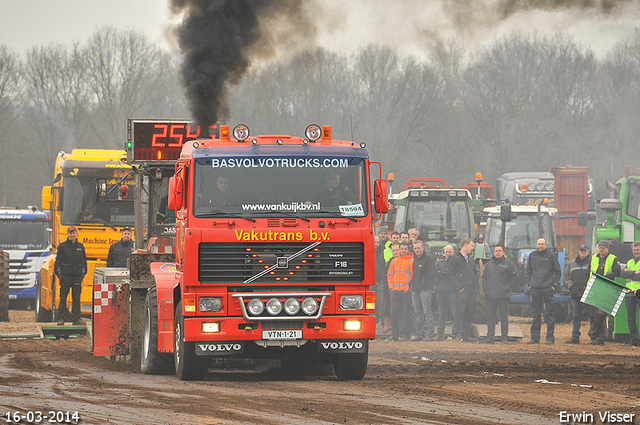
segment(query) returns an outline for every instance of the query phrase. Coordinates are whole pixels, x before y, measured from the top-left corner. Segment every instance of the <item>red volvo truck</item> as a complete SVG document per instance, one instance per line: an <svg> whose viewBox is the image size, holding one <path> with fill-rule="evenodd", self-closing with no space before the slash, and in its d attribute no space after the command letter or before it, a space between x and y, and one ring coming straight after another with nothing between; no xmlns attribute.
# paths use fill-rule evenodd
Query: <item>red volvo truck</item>
<svg viewBox="0 0 640 425"><path fill-rule="evenodd" d="M382 180L381 163L370 161L365 145L331 139L331 127L308 126L304 137L282 136L251 136L247 126L239 125L231 132L229 126L220 126L220 139L200 139L184 143L169 184L167 208L175 213L175 261L150 263L151 283L145 289L140 355L142 373L163 373L172 368L182 380L198 379L205 374L212 358L275 358L299 370L321 363L332 363L338 379L362 379L367 369L369 340L375 338L374 293L370 287L375 283L373 216L387 211L387 181ZM131 302L139 298L132 285ZM379 178L371 184L372 169ZM130 337L138 338L133 328ZM132 305L132 317L138 310Z"/></svg>

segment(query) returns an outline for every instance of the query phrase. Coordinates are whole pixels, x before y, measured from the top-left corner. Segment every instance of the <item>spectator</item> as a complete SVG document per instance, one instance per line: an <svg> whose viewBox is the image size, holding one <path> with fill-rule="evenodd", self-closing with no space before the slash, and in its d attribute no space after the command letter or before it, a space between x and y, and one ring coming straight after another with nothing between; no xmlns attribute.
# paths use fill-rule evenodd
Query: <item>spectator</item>
<svg viewBox="0 0 640 425"><path fill-rule="evenodd" d="M531 327L531 338L528 344L536 344L540 343L541 323L543 304L546 309L544 316L545 322L547 326L546 344L554 344L555 340L554 333L555 320L554 311L554 288L559 283L562 273L559 263L555 254L547 249L547 244L545 238L539 238L536 244L537 250L530 253L526 268L526 276L530 292L530 296L532 301L533 319Z"/></svg>
<svg viewBox="0 0 640 425"><path fill-rule="evenodd" d="M127 261L134 249L132 238L132 230L128 227L124 227L122 231L122 238L120 241L113 243L110 247L107 260L107 267L118 267L122 268L127 267Z"/></svg>
<svg viewBox="0 0 640 425"><path fill-rule="evenodd" d="M399 253L397 257L391 260L387 275L390 292L391 304L391 335L388 341L409 340L410 336L412 320L411 311L411 292L409 287L409 283L412 278L413 268L413 255L409 251L409 245L405 242L399 243ZM392 249L396 248L394 243Z"/></svg>
<svg viewBox="0 0 640 425"><path fill-rule="evenodd" d="M385 323L381 333L391 333L391 305L390 286L388 282L388 276L389 275L385 274L386 287L384 298L384 311ZM392 242L389 246L389 250L392 252L391 257L385 264L385 272L387 273L391 264L392 260L397 258L399 254L400 250L399 242Z"/></svg>
<svg viewBox="0 0 640 425"><path fill-rule="evenodd" d="M640 288L640 241L636 241L632 245L633 258L628 261L625 268L621 273L621 277L628 279L627 286L632 291L627 294L625 299L625 303L627 311L627 317L630 336L629 346L640 346L640 340L637 323L637 311L640 307L640 299L633 294Z"/></svg>
<svg viewBox="0 0 640 425"><path fill-rule="evenodd" d="M590 251L588 246L582 245L579 249L579 255L566 266L564 276L564 284L570 292L571 296L573 315L573 328L571 338L564 342L568 344L579 344L582 313L584 304L580 301L586 287L590 274Z"/></svg>
<svg viewBox="0 0 640 425"><path fill-rule="evenodd" d="M621 268L616 256L609 253L610 245L607 240L601 240L598 244L598 254L593 255L590 266L591 273L595 273L612 279L621 275ZM605 324L608 314L602 310L590 305L589 304L590 318L590 329L588 333L591 340L590 345L605 345L606 331Z"/></svg>
<svg viewBox="0 0 640 425"><path fill-rule="evenodd" d="M473 337L471 324L475 311L478 284L477 273L477 268L472 256L474 244L473 240L469 238L463 238L461 241L461 248L453 257L453 273L459 287L460 288L456 295L456 308L454 324L454 332L458 341L473 342L477 342L477 338Z"/></svg>
<svg viewBox="0 0 640 425"><path fill-rule="evenodd" d="M390 238L390 243L387 244L387 247L384 254L385 258L385 261L389 261L393 258L391 250L391 244L400 242L400 233L396 231L395 231L391 233Z"/></svg>
<svg viewBox="0 0 640 425"><path fill-rule="evenodd" d="M415 240L413 244L414 250L413 275L409 284L412 294L413 309L415 313L416 327L416 334L409 339L412 341L433 340L434 336L434 330L432 304L432 295L435 275L433 259L425 252L423 241Z"/></svg>
<svg viewBox="0 0 640 425"><path fill-rule="evenodd" d="M54 271L59 280L60 288L60 297L58 309L58 317L57 326L63 326L66 318L70 316L67 307L67 301L68 295L71 289L72 295L72 313L69 320L75 325L83 325L84 323L81 317L81 308L80 304L82 285L82 281L87 272L87 262L85 250L83 244L77 240L77 230L74 226L70 226L67 232L68 238L58 246L54 267Z"/></svg>
<svg viewBox="0 0 640 425"><path fill-rule="evenodd" d="M499 311L500 322L501 326L501 343L508 343L508 312L511 288L517 286L518 282L517 266L505 256L503 245L497 244L494 248L494 255L484 268L483 283L483 291L486 297L487 307L487 336L483 343L493 344L495 337L495 322L496 312Z"/></svg>
<svg viewBox="0 0 640 425"><path fill-rule="evenodd" d="M450 314L453 320L455 316L456 298L456 293L460 290L457 281L453 275L453 263L452 259L455 252L453 245L446 245L443 251L444 257L438 260L435 265L436 275L435 289L438 312L438 325L437 334L434 340L439 341L444 340L444 333L446 326L448 314Z"/></svg>
<svg viewBox="0 0 640 425"><path fill-rule="evenodd" d="M419 232L417 228L412 228L408 230L409 239L412 244L419 239Z"/></svg>

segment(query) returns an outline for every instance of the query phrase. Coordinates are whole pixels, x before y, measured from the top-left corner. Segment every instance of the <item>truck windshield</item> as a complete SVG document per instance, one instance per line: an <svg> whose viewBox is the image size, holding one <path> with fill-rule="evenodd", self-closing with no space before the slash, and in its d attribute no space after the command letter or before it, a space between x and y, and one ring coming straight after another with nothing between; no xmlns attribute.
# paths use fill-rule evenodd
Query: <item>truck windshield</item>
<svg viewBox="0 0 640 425"><path fill-rule="evenodd" d="M637 219L640 219L640 184L628 184L628 194L627 211L626 211L628 215ZM629 179L630 183L640 182L640 180L633 180Z"/></svg>
<svg viewBox="0 0 640 425"><path fill-rule="evenodd" d="M519 214L510 221L505 223L506 225L505 246L508 248L529 249L536 249L536 243L539 236L538 219L536 214ZM499 218L495 217L487 220L486 240L491 247L499 242L502 229L502 222ZM549 216L544 216L542 221L544 236L548 243L549 247L553 247L553 241L551 240L552 232L552 223Z"/></svg>
<svg viewBox="0 0 640 425"><path fill-rule="evenodd" d="M198 158L195 162L193 208L195 217L205 217L213 215L238 214L254 217L268 216L281 217L286 214L293 216L328 216L363 217L368 214L368 194L364 161L360 158L294 157L278 158L274 157L243 158Z"/></svg>
<svg viewBox="0 0 640 425"><path fill-rule="evenodd" d="M447 225L446 217L447 205L447 200L427 200L423 201L412 201L408 204L406 224L407 229L414 228L418 229L421 241L446 241L447 239L445 232ZM459 240L464 237L470 237L471 233L471 226L469 214L469 207L465 201L450 201L451 213L451 227L457 231L455 239Z"/></svg>
<svg viewBox="0 0 640 425"><path fill-rule="evenodd" d="M118 199L119 190L117 188L109 195L105 201L98 202L95 195L96 181L94 177L83 177L65 176L63 181L64 195L62 218L62 224L69 225L88 223L98 223L115 226L134 226L133 196L129 196L126 200ZM108 185L111 189L118 181L111 176L108 180ZM131 195L134 190L130 187Z"/></svg>
<svg viewBox="0 0 640 425"><path fill-rule="evenodd" d="M2 219L0 222L0 247L5 250L42 250L46 249L48 245L46 229L47 227L47 222L42 220L8 220Z"/></svg>

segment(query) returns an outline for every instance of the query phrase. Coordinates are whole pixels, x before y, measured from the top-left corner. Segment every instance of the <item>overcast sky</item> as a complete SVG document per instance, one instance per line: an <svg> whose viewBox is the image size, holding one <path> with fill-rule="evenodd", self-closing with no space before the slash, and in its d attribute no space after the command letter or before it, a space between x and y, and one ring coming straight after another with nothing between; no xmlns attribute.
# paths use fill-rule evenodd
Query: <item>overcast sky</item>
<svg viewBox="0 0 640 425"><path fill-rule="evenodd" d="M459 37L468 48L489 43L494 39L515 31L534 32L540 35L553 35L559 33L569 35L602 56L617 42L628 39L640 25L640 0L614 0L621 6L613 11L603 12L598 6L607 0L593 0L589 2L577 0L307 0L307 8L318 28L315 44L347 53L370 43L383 43L398 48L401 53L417 53L436 38ZM0 41L22 55L30 47L59 43L70 45L72 41L84 42L100 27L110 25L118 29L136 28L143 31L150 40L168 49L172 44L165 38L170 22L167 0L0 0ZM520 5L520 9L506 15L497 7L508 3ZM594 7L579 8L561 4L596 4Z"/></svg>

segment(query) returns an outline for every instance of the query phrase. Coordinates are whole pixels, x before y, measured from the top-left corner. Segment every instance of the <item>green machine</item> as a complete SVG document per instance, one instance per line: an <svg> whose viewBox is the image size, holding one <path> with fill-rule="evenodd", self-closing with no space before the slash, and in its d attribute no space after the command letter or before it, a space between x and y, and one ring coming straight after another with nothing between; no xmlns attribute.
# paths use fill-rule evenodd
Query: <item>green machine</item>
<svg viewBox="0 0 640 425"><path fill-rule="evenodd" d="M615 185L607 181L607 186L611 193L611 198L602 199L598 205L606 214L606 222L594 225L592 244L594 250L600 240L607 240L611 242L610 252L616 255L623 268L625 263L632 258L631 244L635 241L640 241L640 168L633 168L629 166L624 166L624 177L617 181ZM607 339L623 342L628 341L629 333L626 307L624 302L615 317L607 321ZM627 280L620 278L615 278L616 282L625 285ZM640 328L640 321L637 316L638 323Z"/></svg>

